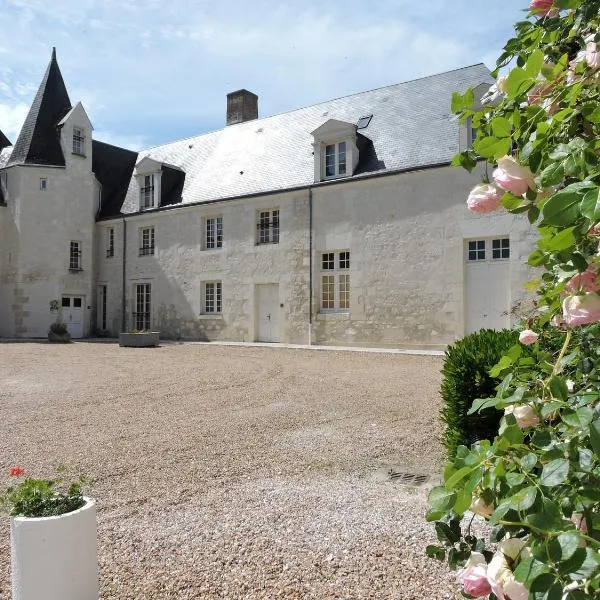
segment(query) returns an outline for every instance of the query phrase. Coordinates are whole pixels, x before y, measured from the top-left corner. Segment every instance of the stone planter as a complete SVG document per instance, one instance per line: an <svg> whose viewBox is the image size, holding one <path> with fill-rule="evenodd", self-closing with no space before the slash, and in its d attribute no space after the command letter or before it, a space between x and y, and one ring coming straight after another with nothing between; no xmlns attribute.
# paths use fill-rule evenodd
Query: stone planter
<svg viewBox="0 0 600 600"><path fill-rule="evenodd" d="M151 347L158 346L159 342L159 332L141 332L137 333L119 333L119 346L124 347Z"/></svg>
<svg viewBox="0 0 600 600"><path fill-rule="evenodd" d="M86 497L84 507L63 515L39 518L17 517L11 519L12 600L98 600L98 569L97 546L96 511L95 500Z"/></svg>

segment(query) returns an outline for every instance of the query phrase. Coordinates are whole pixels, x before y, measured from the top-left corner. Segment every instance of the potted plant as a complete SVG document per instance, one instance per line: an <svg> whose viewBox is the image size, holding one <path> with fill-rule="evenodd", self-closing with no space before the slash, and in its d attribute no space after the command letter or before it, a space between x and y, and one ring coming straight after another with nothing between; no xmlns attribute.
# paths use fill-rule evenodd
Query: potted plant
<svg viewBox="0 0 600 600"><path fill-rule="evenodd" d="M69 333L65 324L58 322L56 322L51 324L48 334L48 338L49 342L54 343L69 343L72 341L70 333Z"/></svg>
<svg viewBox="0 0 600 600"><path fill-rule="evenodd" d="M119 346L124 347L154 347L159 345L159 332L153 331L133 329L119 334Z"/></svg>
<svg viewBox="0 0 600 600"><path fill-rule="evenodd" d="M75 480L69 483L61 477L52 480L24 478L17 484L8 488L0 497L0 505L11 515L12 600L98 600L98 568L95 500L83 495L82 487L86 479L81 475ZM12 467L9 474L13 477L24 476L24 468Z"/></svg>

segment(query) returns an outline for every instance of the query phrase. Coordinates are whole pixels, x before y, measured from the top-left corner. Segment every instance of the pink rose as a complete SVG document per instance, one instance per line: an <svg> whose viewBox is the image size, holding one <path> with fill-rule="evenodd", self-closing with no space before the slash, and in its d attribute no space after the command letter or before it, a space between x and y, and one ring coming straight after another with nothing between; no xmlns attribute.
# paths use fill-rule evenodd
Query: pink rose
<svg viewBox="0 0 600 600"><path fill-rule="evenodd" d="M600 68L600 53L598 50L596 43L592 41L587 43L586 48L585 58L586 62L591 69L596 69Z"/></svg>
<svg viewBox="0 0 600 600"><path fill-rule="evenodd" d="M575 83L577 81L577 77L574 71L575 70L570 69L567 71L566 78L566 83L567 85L571 85Z"/></svg>
<svg viewBox="0 0 600 600"><path fill-rule="evenodd" d="M558 315L554 315L551 320L550 323L553 327L560 328L565 326L566 324L562 316Z"/></svg>
<svg viewBox="0 0 600 600"><path fill-rule="evenodd" d="M522 430L529 427L535 427L539 422L539 418L533 409L530 405L510 405L505 408L505 415L511 414L515 417L516 423Z"/></svg>
<svg viewBox="0 0 600 600"><path fill-rule="evenodd" d="M493 172L493 178L496 184L503 189L509 191L518 196L524 195L529 188L536 189L533 173L526 167L521 166L515 159L509 156L504 156L498 160L498 166Z"/></svg>
<svg viewBox="0 0 600 600"><path fill-rule="evenodd" d="M531 0L529 7L530 11L539 17L544 17L548 15L554 16L558 13L557 9L552 9L553 4L553 0Z"/></svg>
<svg viewBox="0 0 600 600"><path fill-rule="evenodd" d="M524 329L526 330L521 331L519 335L519 340L522 344L527 345L531 345L537 342L538 338L539 337L537 333L529 329Z"/></svg>
<svg viewBox="0 0 600 600"><path fill-rule="evenodd" d="M501 205L500 201L503 194L497 187L491 184L479 184L472 189L467 199L467 205L470 210L477 213L488 213L499 209Z"/></svg>
<svg viewBox="0 0 600 600"><path fill-rule="evenodd" d="M589 292L596 292L600 290L600 286L598 283L598 276L595 268L593 265L589 265L586 270L582 273L577 274L569 280L569 281L566 285L566 289L571 292L576 292L580 291Z"/></svg>
<svg viewBox="0 0 600 600"><path fill-rule="evenodd" d="M463 591L467 594L476 598L486 597L490 594L492 590L487 578L487 565L480 564L479 565L467 568L459 572L459 580L463 587Z"/></svg>
<svg viewBox="0 0 600 600"><path fill-rule="evenodd" d="M594 293L585 293L587 294L569 296L563 300L562 307L563 315L566 325L571 326L583 325L595 322L600 320L600 296Z"/></svg>
<svg viewBox="0 0 600 600"><path fill-rule="evenodd" d="M529 596L529 592L522 583L516 581L513 573L510 569L503 553L498 551L492 559L488 566L487 575L492 591L499 600L528 600Z"/></svg>
<svg viewBox="0 0 600 600"><path fill-rule="evenodd" d="M507 86L506 88L507 81L507 77L505 76L501 76L497 78L496 83L496 87L502 94L506 94L507 92Z"/></svg>
<svg viewBox="0 0 600 600"><path fill-rule="evenodd" d="M570 520L574 523L578 530L580 530L584 534L588 533L587 523L582 513L572 513Z"/></svg>
<svg viewBox="0 0 600 600"><path fill-rule="evenodd" d="M485 519L489 519L494 512L495 508L491 505L489 505L482 499L484 498L479 497L473 501L469 509L474 513L485 518Z"/></svg>

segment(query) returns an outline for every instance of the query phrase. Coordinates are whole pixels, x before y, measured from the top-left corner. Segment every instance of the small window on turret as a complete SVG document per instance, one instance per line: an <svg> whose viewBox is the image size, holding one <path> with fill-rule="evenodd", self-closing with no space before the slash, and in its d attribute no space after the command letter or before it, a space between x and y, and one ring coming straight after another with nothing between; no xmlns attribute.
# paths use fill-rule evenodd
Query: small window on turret
<svg viewBox="0 0 600 600"><path fill-rule="evenodd" d="M83 130L79 128L73 128L73 151L72 149L73 154L84 156L85 154L85 138Z"/></svg>
<svg viewBox="0 0 600 600"><path fill-rule="evenodd" d="M40 178L40 190L43 191L47 190L47 179L45 178Z"/></svg>

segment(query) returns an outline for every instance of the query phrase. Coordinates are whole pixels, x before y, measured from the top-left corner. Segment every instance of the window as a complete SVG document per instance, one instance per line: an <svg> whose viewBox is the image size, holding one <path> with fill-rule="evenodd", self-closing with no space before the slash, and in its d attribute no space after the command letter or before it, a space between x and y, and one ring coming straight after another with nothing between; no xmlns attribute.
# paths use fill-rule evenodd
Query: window
<svg viewBox="0 0 600 600"><path fill-rule="evenodd" d="M270 210L259 212L257 225L258 233L257 243L260 244L279 243L279 209Z"/></svg>
<svg viewBox="0 0 600 600"><path fill-rule="evenodd" d="M70 271L78 271L82 270L82 263L81 259L82 255L81 250L81 243L76 241L70 241L69 267Z"/></svg>
<svg viewBox="0 0 600 600"><path fill-rule="evenodd" d="M140 331L150 330L151 326L151 284L147 283L143 284L136 284L135 297L135 311L133 314L133 328Z"/></svg>
<svg viewBox="0 0 600 600"><path fill-rule="evenodd" d="M510 259L510 243L509 238L503 238L499 239L492 239L492 260Z"/></svg>
<svg viewBox="0 0 600 600"><path fill-rule="evenodd" d="M204 313L209 314L220 314L222 311L222 282L218 281L214 282L206 282L204 285Z"/></svg>
<svg viewBox="0 0 600 600"><path fill-rule="evenodd" d="M78 128L73 128L73 154L81 155L85 155L85 139L84 134L82 129Z"/></svg>
<svg viewBox="0 0 600 600"><path fill-rule="evenodd" d="M466 242L466 257L468 262L497 261L510 259L510 238L494 238L490 239L470 240Z"/></svg>
<svg viewBox="0 0 600 600"><path fill-rule="evenodd" d="M62 297L62 304L61 302L62 307L70 307L70 302L71 298L69 297Z"/></svg>
<svg viewBox="0 0 600 600"><path fill-rule="evenodd" d="M143 175L143 184L140 189L140 206L141 210L153 208L155 204L154 201L154 175Z"/></svg>
<svg viewBox="0 0 600 600"><path fill-rule="evenodd" d="M0 196L4 195L4 202L6 202L6 200L8 193L7 185L8 175L6 171L2 172L0 172ZM0 199L0 204L2 204L2 202Z"/></svg>
<svg viewBox="0 0 600 600"><path fill-rule="evenodd" d="M321 254L321 269L323 273L321 276L321 311L326 312L341 311L348 312L350 307L350 276L349 272L350 266L350 251L341 251L339 252L325 252Z"/></svg>
<svg viewBox="0 0 600 600"><path fill-rule="evenodd" d="M486 259L485 240L477 240L473 241L468 241L468 261L480 261Z"/></svg>
<svg viewBox="0 0 600 600"><path fill-rule="evenodd" d="M40 178L40 190L43 191L47 190L47 178Z"/></svg>
<svg viewBox="0 0 600 600"><path fill-rule="evenodd" d="M333 177L346 174L346 142L342 142L335 144L328 144L325 148L325 177Z"/></svg>
<svg viewBox="0 0 600 600"><path fill-rule="evenodd" d="M154 227L149 227L140 229L140 239L141 243L139 251L139 256L154 255L154 241L155 237L154 232Z"/></svg>
<svg viewBox="0 0 600 600"><path fill-rule="evenodd" d="M107 228L106 251L106 257L109 258L114 256L114 228Z"/></svg>
<svg viewBox="0 0 600 600"><path fill-rule="evenodd" d="M222 248L223 240L223 217L207 218L205 224L205 249L211 249Z"/></svg>

